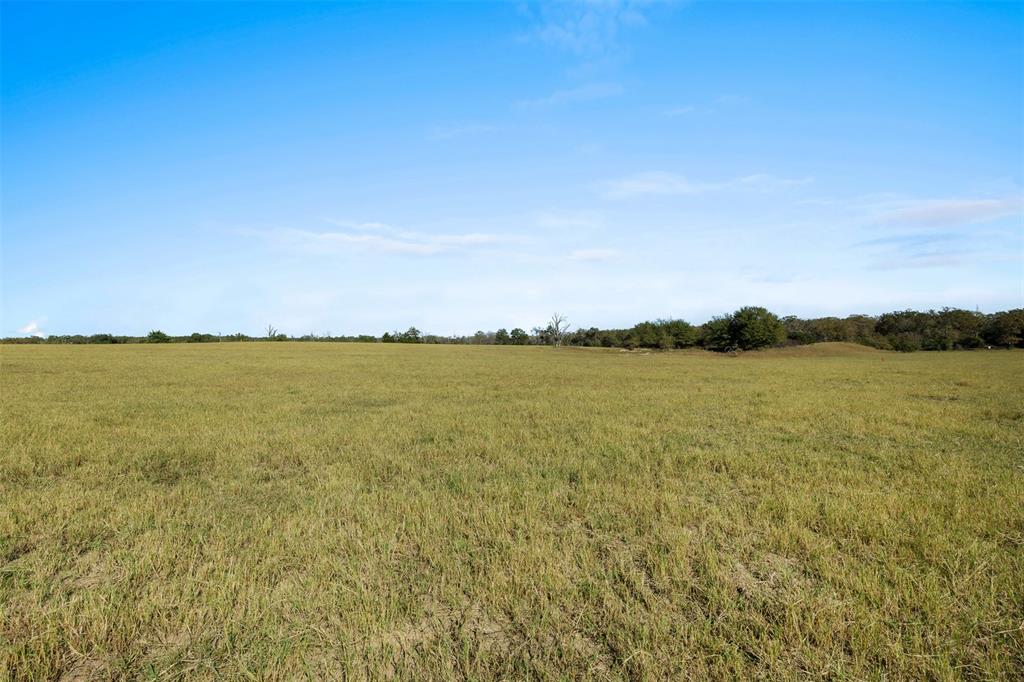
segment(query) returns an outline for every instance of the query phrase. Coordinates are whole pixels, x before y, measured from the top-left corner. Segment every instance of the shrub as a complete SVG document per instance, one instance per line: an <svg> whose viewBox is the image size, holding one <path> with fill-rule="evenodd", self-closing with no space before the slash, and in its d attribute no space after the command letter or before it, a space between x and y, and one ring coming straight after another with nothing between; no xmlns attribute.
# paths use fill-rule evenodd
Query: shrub
<svg viewBox="0 0 1024 682"><path fill-rule="evenodd" d="M889 344L892 349L901 352L913 352L921 349L921 336L912 332L902 332L890 335L888 338Z"/></svg>
<svg viewBox="0 0 1024 682"><path fill-rule="evenodd" d="M730 326L730 333L739 348L746 350L761 348L781 344L785 339L785 329L778 317L763 307L744 307L734 313Z"/></svg>
<svg viewBox="0 0 1024 682"><path fill-rule="evenodd" d="M781 344L787 339L786 327L778 317L763 307L743 307L730 315L714 318L703 326L703 344L712 350L725 351L738 349L749 350Z"/></svg>
<svg viewBox="0 0 1024 682"><path fill-rule="evenodd" d="M997 313L991 316L984 328L982 338L989 344L1001 346L1015 346L1024 344L1024 309L1015 309Z"/></svg>

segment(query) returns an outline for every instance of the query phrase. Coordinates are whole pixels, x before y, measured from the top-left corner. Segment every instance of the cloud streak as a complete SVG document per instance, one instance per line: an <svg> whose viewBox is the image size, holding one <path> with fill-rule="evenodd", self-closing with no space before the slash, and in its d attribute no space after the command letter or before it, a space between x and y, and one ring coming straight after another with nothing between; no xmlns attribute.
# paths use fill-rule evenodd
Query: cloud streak
<svg viewBox="0 0 1024 682"><path fill-rule="evenodd" d="M775 191L812 182L810 178L795 179L779 177L766 174L755 174L718 182L693 181L684 176L668 172L650 171L606 182L604 194L606 198L620 200L651 196L681 196L698 195L729 190L742 190L758 192Z"/></svg>
<svg viewBox="0 0 1024 682"><path fill-rule="evenodd" d="M653 3L624 0L605 0L599 1L541 3L532 8L526 8L536 24L531 36L543 43L567 51L582 57L592 57L614 51L618 46L618 38L623 28L647 25L647 20L644 11Z"/></svg>
<svg viewBox="0 0 1024 682"><path fill-rule="evenodd" d="M892 270L949 267L959 265L974 252L965 245L965 237L952 233L940 234L912 234L872 239L856 243L852 247L866 250L872 256L872 261L867 267L872 270Z"/></svg>
<svg viewBox="0 0 1024 682"><path fill-rule="evenodd" d="M459 125L443 127L439 126L434 128L428 136L430 140L440 141L449 140L465 137L471 137L499 131L501 128L497 125L482 123L471 123L469 124Z"/></svg>
<svg viewBox="0 0 1024 682"><path fill-rule="evenodd" d="M1015 196L994 199L988 198L957 198L920 200L903 202L888 206L878 215L876 222L889 225L901 225L910 227L937 228L988 222L1003 218L1024 216L1024 196Z"/></svg>
<svg viewBox="0 0 1024 682"><path fill-rule="evenodd" d="M533 99L523 100L518 103L519 107L530 108L538 108L569 105L575 103L604 99L620 95L623 91L622 85L614 83L592 83L569 89L558 90L547 96Z"/></svg>
<svg viewBox="0 0 1024 682"><path fill-rule="evenodd" d="M678 117L693 113L697 111L696 107L691 105L685 105L668 109L663 112L663 115L667 117Z"/></svg>
<svg viewBox="0 0 1024 682"><path fill-rule="evenodd" d="M401 229L379 222L356 222L324 220L343 230L319 231L289 228L262 230L243 229L236 232L241 235L263 239L282 247L313 254L334 254L355 251L431 256L520 241L516 236L478 232L458 234L433 234Z"/></svg>

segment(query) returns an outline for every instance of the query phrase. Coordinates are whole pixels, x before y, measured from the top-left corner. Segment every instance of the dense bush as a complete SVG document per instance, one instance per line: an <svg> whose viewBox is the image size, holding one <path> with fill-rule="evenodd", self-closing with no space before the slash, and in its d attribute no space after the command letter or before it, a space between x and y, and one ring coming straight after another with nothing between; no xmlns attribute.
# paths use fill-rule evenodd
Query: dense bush
<svg viewBox="0 0 1024 682"><path fill-rule="evenodd" d="M1008 311L996 313L988 318L983 326L982 337L987 344L1010 347L1024 345L1024 309L1014 309Z"/></svg>
<svg viewBox="0 0 1024 682"><path fill-rule="evenodd" d="M698 333L693 326L682 320L660 320L655 322L644 322L636 325L626 333L623 345L628 348L659 348L663 349L678 348L684 348L696 345L698 338Z"/></svg>
<svg viewBox="0 0 1024 682"><path fill-rule="evenodd" d="M762 307L744 307L729 315L715 318L704 325L703 345L709 349L721 351L757 349L781 344L786 338L786 329L782 321L774 314Z"/></svg>

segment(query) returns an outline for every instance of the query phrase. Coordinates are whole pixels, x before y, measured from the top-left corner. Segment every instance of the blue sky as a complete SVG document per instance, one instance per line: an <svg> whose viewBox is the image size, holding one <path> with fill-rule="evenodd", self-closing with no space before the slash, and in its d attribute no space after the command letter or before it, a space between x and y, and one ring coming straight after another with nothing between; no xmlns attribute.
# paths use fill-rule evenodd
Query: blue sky
<svg viewBox="0 0 1024 682"><path fill-rule="evenodd" d="M752 303L781 313L812 316L951 306L992 311L1024 304L1024 4L620 3L542 4L85 4L4 3L2 7L2 333L261 332L269 323L289 333L380 333L410 326L442 334L538 325L559 310L576 326L627 326L644 319L679 317L695 322Z"/></svg>

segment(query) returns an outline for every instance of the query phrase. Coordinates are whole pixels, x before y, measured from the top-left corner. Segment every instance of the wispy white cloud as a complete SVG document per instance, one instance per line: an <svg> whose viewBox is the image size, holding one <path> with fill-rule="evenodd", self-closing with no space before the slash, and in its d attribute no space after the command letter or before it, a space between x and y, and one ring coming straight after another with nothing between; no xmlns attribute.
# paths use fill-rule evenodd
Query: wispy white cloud
<svg viewBox="0 0 1024 682"><path fill-rule="evenodd" d="M614 83L592 83L573 88L560 90L543 97L520 101L518 106L532 108L567 105L573 103L603 99L612 97L622 94L623 90L621 85Z"/></svg>
<svg viewBox="0 0 1024 682"><path fill-rule="evenodd" d="M697 112L697 107L690 105L679 106L664 110L663 115L669 117L678 117Z"/></svg>
<svg viewBox="0 0 1024 682"><path fill-rule="evenodd" d="M607 182L605 195L609 198L616 199L625 199L649 195L680 195L699 194L717 189L721 186L715 183L699 182L694 182L683 176L667 172L651 171L636 174Z"/></svg>
<svg viewBox="0 0 1024 682"><path fill-rule="evenodd" d="M324 220L343 230L319 231L289 228L262 230L245 229L235 231L241 235L264 239L282 247L309 253L324 254L347 252L355 250L428 256L521 241L517 236L478 232L461 234L434 234L401 229L380 222L357 222Z"/></svg>
<svg viewBox="0 0 1024 682"><path fill-rule="evenodd" d="M480 233L429 235L421 235L417 233L405 232L401 234L425 240L430 243L448 246L471 246L507 243L520 241L519 239L510 235L503 235L488 233Z"/></svg>
<svg viewBox="0 0 1024 682"><path fill-rule="evenodd" d="M883 224L930 228L973 224L987 222L1013 216L1024 216L1024 196L1011 196L1000 198L957 198L899 201L876 207L877 213L876 222Z"/></svg>
<svg viewBox="0 0 1024 682"><path fill-rule="evenodd" d="M642 26L648 23L645 13L654 3L647 1L625 0L586 0L573 2L540 3L525 6L524 9L536 23L530 36L551 46L583 56L601 55L616 49L621 31L625 28Z"/></svg>
<svg viewBox="0 0 1024 682"><path fill-rule="evenodd" d="M500 131L501 127L496 125L484 123L470 123L461 125L445 126L437 126L432 129L429 135L429 139L438 141L447 140L463 137L475 136Z"/></svg>
<svg viewBox="0 0 1024 682"><path fill-rule="evenodd" d="M963 236L954 233L926 234L916 233L871 239L854 244L854 248L865 250L870 258L867 268L874 270L890 270L945 267L960 265L975 251Z"/></svg>
<svg viewBox="0 0 1024 682"><path fill-rule="evenodd" d="M962 252L953 251L945 252L922 254L901 255L893 258L880 259L868 265L868 270L893 270L958 267L964 263L966 254Z"/></svg>
<svg viewBox="0 0 1024 682"><path fill-rule="evenodd" d="M614 258L619 255L619 252L613 249L603 248L591 248L587 249L581 249L572 251L569 255L569 259L575 261L591 262L600 261L606 261Z"/></svg>
<svg viewBox="0 0 1024 682"><path fill-rule="evenodd" d="M47 334L41 329L39 321L34 320L17 329L17 333L42 338Z"/></svg>
<svg viewBox="0 0 1024 682"><path fill-rule="evenodd" d="M628 199L646 196L677 196L696 195L728 190L742 190L762 192L775 191L812 182L811 178L787 178L764 174L755 174L718 182L693 181L684 176L672 173L652 171L632 175L605 183L605 196L610 199Z"/></svg>
<svg viewBox="0 0 1024 682"><path fill-rule="evenodd" d="M240 230L239 234L261 238L272 242L278 246L309 253L327 254L351 251L357 249L389 253L400 253L422 255L432 255L440 253L445 250L444 245L404 240L375 234L341 232L335 231L321 232L288 228L267 230Z"/></svg>
<svg viewBox="0 0 1024 682"><path fill-rule="evenodd" d="M343 228L351 230L364 231L389 232L393 232L394 228L385 223L375 222L365 222L339 221L327 218L321 218L325 222Z"/></svg>

